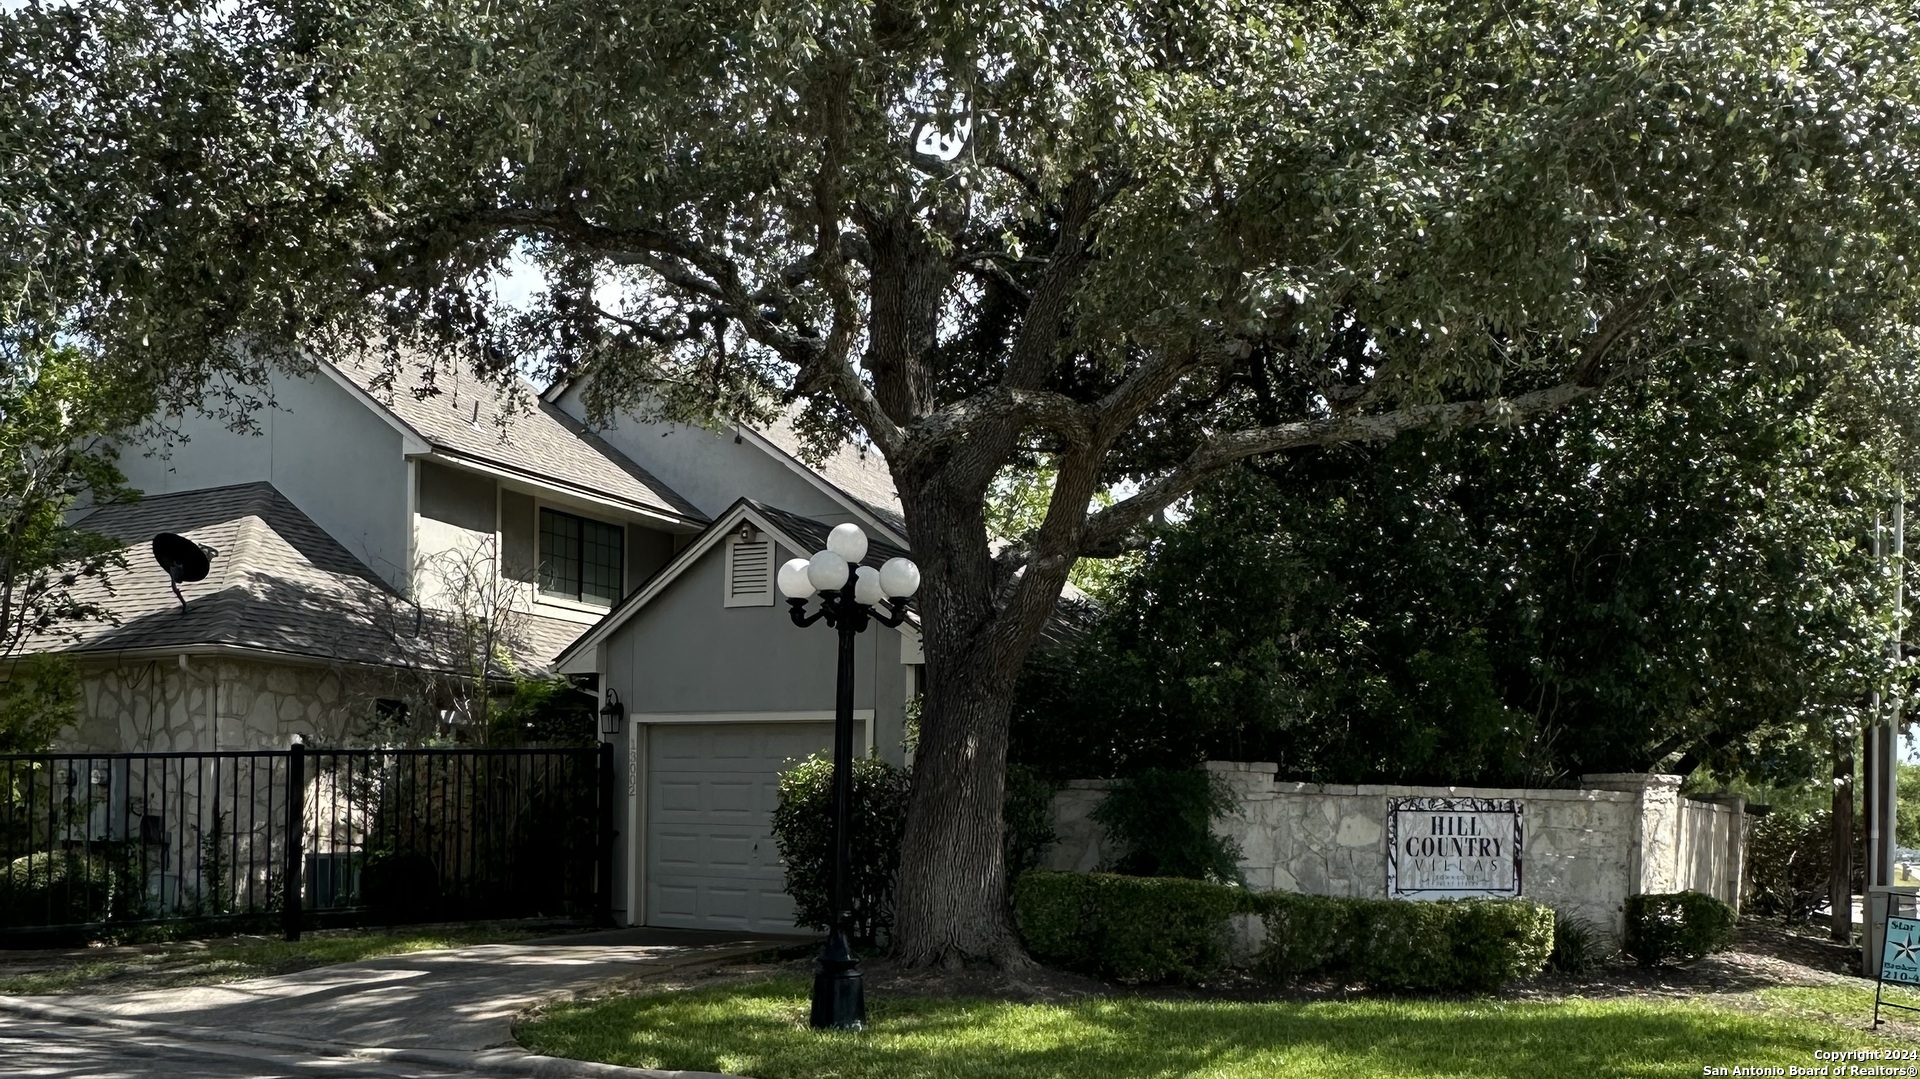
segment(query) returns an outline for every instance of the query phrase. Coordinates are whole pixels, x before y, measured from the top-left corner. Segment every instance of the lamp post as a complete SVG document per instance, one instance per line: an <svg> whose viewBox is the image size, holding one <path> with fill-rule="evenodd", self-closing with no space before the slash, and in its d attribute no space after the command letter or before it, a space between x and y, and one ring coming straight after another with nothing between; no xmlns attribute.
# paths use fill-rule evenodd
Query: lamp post
<svg viewBox="0 0 1920 1079"><path fill-rule="evenodd" d="M839 636L833 775L831 921L829 935L820 956L811 1000L810 1025L815 1028L862 1029L865 1020L863 979L850 941L849 848L854 668L853 640L872 620L893 628L904 622L908 601L920 583L919 569L909 558L895 557L877 569L860 565L869 548L868 537L856 524L838 524L828 535L827 548L807 559L796 558L785 563L778 572L778 586L788 600L793 623L803 628L823 619ZM820 608L809 615L805 605L816 592L821 596Z"/></svg>

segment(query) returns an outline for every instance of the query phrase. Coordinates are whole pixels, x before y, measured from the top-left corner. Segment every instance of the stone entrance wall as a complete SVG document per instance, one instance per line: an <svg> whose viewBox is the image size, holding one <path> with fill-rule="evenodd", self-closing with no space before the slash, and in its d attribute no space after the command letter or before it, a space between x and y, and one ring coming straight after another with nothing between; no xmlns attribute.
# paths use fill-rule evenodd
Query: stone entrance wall
<svg viewBox="0 0 1920 1079"><path fill-rule="evenodd" d="M83 695L80 721L55 742L58 751L143 752L285 749L296 734L312 745L351 745L362 739L373 717L376 698L407 699L404 675L351 669L194 656L186 671L173 659L81 668Z"/></svg>
<svg viewBox="0 0 1920 1079"><path fill-rule="evenodd" d="M1398 797L1516 799L1523 805L1522 895L1589 922L1600 931L1617 937L1623 931L1625 899L1635 893L1698 890L1739 906L1745 832L1744 805L1737 795L1713 802L1685 798L1679 794L1680 777L1631 774L1587 775L1579 790L1455 788L1384 785L1320 785L1277 781L1273 763L1208 762L1205 767L1225 780L1237 798L1238 810L1215 827L1242 846L1241 872L1250 888L1335 896L1385 898L1387 800ZM1105 781L1075 781L1056 795L1053 808L1057 841L1045 858L1047 868L1089 871L1108 861L1106 837L1090 816L1112 784Z"/></svg>

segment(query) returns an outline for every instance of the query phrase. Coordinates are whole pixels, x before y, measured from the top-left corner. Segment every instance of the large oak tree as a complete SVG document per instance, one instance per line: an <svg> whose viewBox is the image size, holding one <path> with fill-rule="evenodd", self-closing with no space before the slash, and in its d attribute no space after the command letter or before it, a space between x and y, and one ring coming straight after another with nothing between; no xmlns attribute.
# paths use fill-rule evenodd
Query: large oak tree
<svg viewBox="0 0 1920 1079"><path fill-rule="evenodd" d="M0 306L13 339L66 333L188 404L211 398L243 424L266 365L391 344L398 380L432 381L398 346L426 345L500 375L517 362L590 379L595 409L749 416L800 399L819 438L863 437L887 456L922 568L929 687L898 889L898 946L908 961L1020 960L1005 914L999 818L1011 687L1077 558L1125 550L1141 524L1234 460L1304 446L1389 437L1415 427L1509 421L1567 405L1635 372L1657 351L1704 342L1742 364L1801 365L1867 348L1908 322L1916 200L1915 13L1909 3L1332 0L1272 4L1229 0L872 0L484 0L83 0L10 8L0 19ZM1048 514L1022 543L990 548L982 501L1002 467L1042 457L1054 474ZM500 310L489 283L517 250L545 266L553 286L524 318ZM1133 495L1093 510L1094 496L1124 480Z"/></svg>

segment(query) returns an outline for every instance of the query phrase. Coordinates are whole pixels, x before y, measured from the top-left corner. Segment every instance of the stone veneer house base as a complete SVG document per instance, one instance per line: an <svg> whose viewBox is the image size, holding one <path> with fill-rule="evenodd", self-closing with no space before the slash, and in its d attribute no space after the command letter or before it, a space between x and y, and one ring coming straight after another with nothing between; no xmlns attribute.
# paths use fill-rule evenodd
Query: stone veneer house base
<svg viewBox="0 0 1920 1079"><path fill-rule="evenodd" d="M297 735L313 745L349 745L365 735L379 699L406 700L411 688L402 672L350 666L311 666L254 659L196 656L183 665L174 656L102 667L80 666L83 695L80 720L59 740L63 747L84 750L107 746L130 752L195 752L287 747Z"/></svg>

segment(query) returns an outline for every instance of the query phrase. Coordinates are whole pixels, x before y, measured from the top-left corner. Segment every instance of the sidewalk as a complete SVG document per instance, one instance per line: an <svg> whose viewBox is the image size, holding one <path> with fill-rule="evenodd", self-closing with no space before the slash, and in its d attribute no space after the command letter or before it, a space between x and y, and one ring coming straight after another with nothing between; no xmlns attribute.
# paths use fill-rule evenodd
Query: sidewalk
<svg viewBox="0 0 1920 1079"><path fill-rule="evenodd" d="M280 1074L306 1057L312 1066L331 1060L330 1074L353 1074L339 1068L342 1059L427 1066L437 1072L493 1075L693 1078L697 1073L648 1071L535 1057L514 1044L510 1027L513 1015L542 998L636 975L722 961L782 944L786 939L638 928L379 958L224 985L107 996L0 997L0 1012L42 1023L83 1024L176 1043L245 1048L260 1053L261 1075ZM114 1062L113 1074L163 1074L135 1069L133 1060ZM370 1075L393 1075L391 1066L367 1071Z"/></svg>

